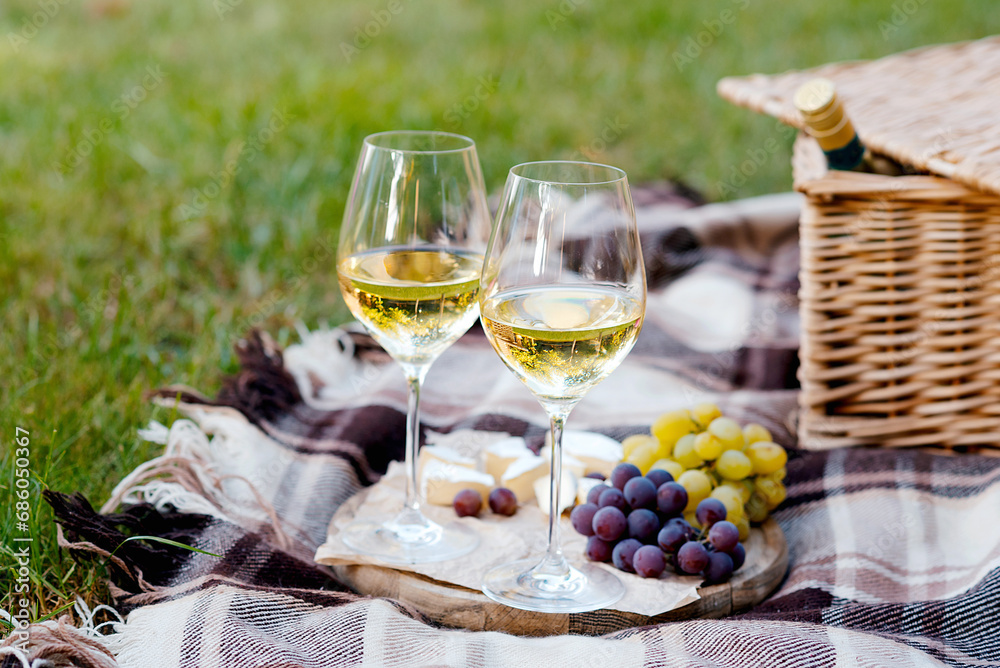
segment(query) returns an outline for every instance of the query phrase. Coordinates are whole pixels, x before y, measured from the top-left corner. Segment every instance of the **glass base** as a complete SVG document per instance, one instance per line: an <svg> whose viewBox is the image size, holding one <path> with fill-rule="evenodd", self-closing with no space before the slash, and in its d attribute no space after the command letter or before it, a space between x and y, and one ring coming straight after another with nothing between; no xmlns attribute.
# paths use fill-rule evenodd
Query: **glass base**
<svg viewBox="0 0 1000 668"><path fill-rule="evenodd" d="M625 587L616 576L594 565L569 566L569 571L559 573L545 568L545 560L540 564L537 558L528 558L501 565L491 570L484 576L482 589L485 595L494 601L516 608L530 611L560 613L579 613L608 607L618 601L625 593Z"/></svg>
<svg viewBox="0 0 1000 668"><path fill-rule="evenodd" d="M387 563L425 563L449 560L470 553L479 545L480 539L477 532L457 522L450 523L443 526L426 518L418 511L405 510L392 521L383 523L369 522L354 522L342 531L341 538L346 545L357 552L375 557Z"/></svg>

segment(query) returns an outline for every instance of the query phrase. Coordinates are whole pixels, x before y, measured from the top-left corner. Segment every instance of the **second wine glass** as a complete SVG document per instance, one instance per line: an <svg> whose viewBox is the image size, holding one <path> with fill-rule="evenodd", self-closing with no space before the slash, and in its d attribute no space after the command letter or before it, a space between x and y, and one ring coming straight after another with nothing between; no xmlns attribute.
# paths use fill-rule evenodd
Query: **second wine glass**
<svg viewBox="0 0 1000 668"><path fill-rule="evenodd" d="M358 163L343 220L337 266L340 288L350 310L380 345L402 366L409 389L405 446L406 496L403 508L395 517L383 523L355 522L342 531L342 540L351 548L389 562L415 563L446 560L470 552L479 544L478 534L456 522L441 526L422 514L417 487L417 453L420 439L419 404L422 383L433 361L468 329L478 316L479 277L490 226L485 189L474 142L467 137L443 132L395 131L367 136Z"/></svg>
<svg viewBox="0 0 1000 668"><path fill-rule="evenodd" d="M552 161L521 164L511 169L486 256L481 283L481 319L490 342L505 364L533 392L550 419L552 458L549 509L560 508L562 430L570 413L583 396L617 367L632 348L642 326L645 308L645 276L633 206L625 173L614 167L589 163ZM615 575L593 564L570 565L563 554L559 534L559 512L550 512L546 555L497 566L484 577L483 592L492 599L517 608L547 612L581 612L609 606L622 596L625 588Z"/></svg>

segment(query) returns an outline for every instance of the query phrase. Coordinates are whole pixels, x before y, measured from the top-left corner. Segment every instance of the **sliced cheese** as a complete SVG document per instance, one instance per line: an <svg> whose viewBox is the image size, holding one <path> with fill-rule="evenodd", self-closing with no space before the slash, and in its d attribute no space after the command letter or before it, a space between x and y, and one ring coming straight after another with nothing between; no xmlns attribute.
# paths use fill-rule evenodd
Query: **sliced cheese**
<svg viewBox="0 0 1000 668"><path fill-rule="evenodd" d="M421 496L430 504L446 506L451 505L456 494L463 489L474 489L480 493L485 503L491 490L496 485L493 476L466 467L440 461L428 461L423 469L421 479Z"/></svg>
<svg viewBox="0 0 1000 668"><path fill-rule="evenodd" d="M573 506L577 495L577 479L570 471L563 469L561 477L561 484L559 506L559 513ZM542 512L549 516L550 500L550 474L536 480L533 486L538 505Z"/></svg>
<svg viewBox="0 0 1000 668"><path fill-rule="evenodd" d="M599 472L606 477L610 477L611 471L623 459L623 452L622 445L617 441L609 437L597 433L580 431L565 431L563 437L563 445L564 453L568 453L583 463L585 467L585 473Z"/></svg>
<svg viewBox="0 0 1000 668"><path fill-rule="evenodd" d="M537 479L548 476L549 470L549 462L541 456L530 454L514 461L506 470L501 478L501 485L511 490L515 495L519 503L526 503L534 498L533 484Z"/></svg>
<svg viewBox="0 0 1000 668"><path fill-rule="evenodd" d="M524 439L520 437L510 437L497 442L489 446L485 450L484 467L486 472L491 475L499 481L509 466L519 458L533 455L533 453L527 446Z"/></svg>
<svg viewBox="0 0 1000 668"><path fill-rule="evenodd" d="M444 446L426 445L419 450L418 469L418 479L422 479L425 466L432 462L437 462L463 468L472 469L476 469L476 463L474 459L465 456L456 450Z"/></svg>
<svg viewBox="0 0 1000 668"><path fill-rule="evenodd" d="M563 451L562 456L562 467L563 471L568 471L572 472L574 476L580 478L584 476L586 472L586 468L583 462L567 452ZM551 447L547 445L542 448L540 455L551 461Z"/></svg>

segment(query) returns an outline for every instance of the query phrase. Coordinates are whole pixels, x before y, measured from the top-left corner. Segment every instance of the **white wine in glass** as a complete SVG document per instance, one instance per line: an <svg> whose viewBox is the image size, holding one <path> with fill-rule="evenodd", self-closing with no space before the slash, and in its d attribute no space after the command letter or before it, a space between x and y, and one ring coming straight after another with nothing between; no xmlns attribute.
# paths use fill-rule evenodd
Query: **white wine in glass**
<svg viewBox="0 0 1000 668"><path fill-rule="evenodd" d="M521 164L511 169L486 256L481 282L481 317L488 339L505 364L533 393L549 417L553 448L549 508L559 508L562 434L567 417L578 402L617 367L632 348L641 329L645 308L645 276L633 206L625 173L617 168L589 163L554 161ZM484 576L483 591L490 598L513 607L542 612L581 612L610 606L624 594L624 586L613 573L591 564L570 565L561 550L558 513L550 514L546 555L521 560L495 567Z"/></svg>
<svg viewBox="0 0 1000 668"><path fill-rule="evenodd" d="M450 559L468 553L478 545L479 535L457 522L441 526L423 516L417 491L417 452L419 445L419 402L421 385L433 361L462 335L478 317L478 293L484 251L490 227L483 180L473 140L451 133L398 131L374 134L365 139L344 216L336 264L340 288L350 310L379 344L402 366L409 388L405 456L406 470L406 499L399 515L383 523L355 522L343 530L342 539L351 548L390 563L419 563Z"/></svg>
<svg viewBox="0 0 1000 668"><path fill-rule="evenodd" d="M479 278L483 259L482 253L444 248L430 247L425 249L393 248L357 253L344 258L337 266L342 293L352 313L358 318L395 360L403 364L429 364L470 327L478 312Z"/></svg>

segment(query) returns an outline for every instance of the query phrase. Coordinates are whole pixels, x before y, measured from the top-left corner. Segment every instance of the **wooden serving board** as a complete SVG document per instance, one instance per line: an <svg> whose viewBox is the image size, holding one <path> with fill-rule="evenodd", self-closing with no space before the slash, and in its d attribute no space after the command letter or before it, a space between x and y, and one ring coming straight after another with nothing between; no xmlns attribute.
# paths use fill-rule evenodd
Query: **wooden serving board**
<svg viewBox="0 0 1000 668"><path fill-rule="evenodd" d="M772 518L753 530L746 543L747 560L729 582L700 588L700 599L680 608L651 617L635 613L606 609L583 613L540 613L511 608L488 599L482 592L432 579L418 574L372 565L342 565L332 567L339 579L362 594L395 599L406 603L441 625L472 630L499 631L525 636L542 636L572 634L601 635L628 628L691 618L717 618L747 609L762 601L779 585L788 568L788 551L783 532ZM625 578L638 576L621 573Z"/></svg>

